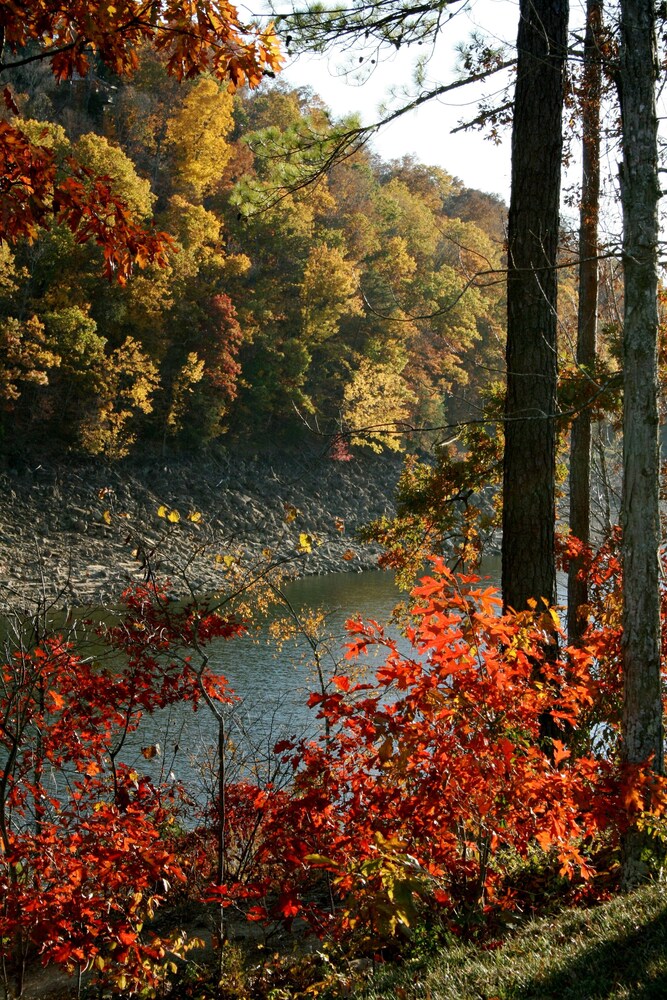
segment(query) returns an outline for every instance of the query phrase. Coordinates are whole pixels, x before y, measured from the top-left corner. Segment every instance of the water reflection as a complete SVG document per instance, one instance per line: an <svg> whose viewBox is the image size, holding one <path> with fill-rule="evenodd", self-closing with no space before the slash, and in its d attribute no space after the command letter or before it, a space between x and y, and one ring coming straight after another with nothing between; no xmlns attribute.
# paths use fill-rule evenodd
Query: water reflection
<svg viewBox="0 0 667 1000"><path fill-rule="evenodd" d="M256 637L243 637L217 643L209 649L211 667L227 678L239 701L228 714L231 755L228 764L229 781L257 770L266 776L273 763L272 748L278 740L317 734L323 725L307 705L308 693L319 688L318 678L313 663L313 649L302 635L279 646L270 638L268 624ZM326 642L319 647L323 672L329 678L344 658L347 635L344 623L351 618L373 619L384 625L402 652L409 654L413 651L396 626L390 624L393 609L403 596L394 583L393 573L379 572L345 573L306 578L287 585L286 594L291 605L301 618L320 608L326 612ZM165 779L171 774L190 789L202 788L213 784L216 767L213 750L217 745L217 723L205 705L194 713L190 705L176 706L146 718L123 750L123 759L143 773L150 771L153 778ZM500 567L498 559L485 561L481 575L492 583L499 579ZM160 757L147 762L141 754L141 746L160 744ZM563 600L566 578L559 574L559 598ZM367 662L367 669L380 661Z"/></svg>
<svg viewBox="0 0 667 1000"><path fill-rule="evenodd" d="M303 634L279 644L270 637L268 622L258 635L219 641L209 649L211 667L226 677L240 701L227 713L229 738L232 742L228 778L232 780L256 768L266 773L276 740L317 734L322 724L307 704L308 693L319 688L319 680L313 661L313 650ZM217 723L204 704L195 713L189 705L178 705L145 718L123 749L123 760L143 773L165 780L170 774L190 788L207 786L213 782L214 763L212 750L217 744ZM284 589L291 606L301 619L320 608L325 612L325 640L318 648L323 673L329 678L344 658L347 635L344 623L350 618L374 619L385 626L401 596L391 573L367 572L359 574L346 573L308 578L291 583ZM140 748L157 744L161 747L159 757L147 762ZM395 625L386 628L406 653L410 647Z"/></svg>

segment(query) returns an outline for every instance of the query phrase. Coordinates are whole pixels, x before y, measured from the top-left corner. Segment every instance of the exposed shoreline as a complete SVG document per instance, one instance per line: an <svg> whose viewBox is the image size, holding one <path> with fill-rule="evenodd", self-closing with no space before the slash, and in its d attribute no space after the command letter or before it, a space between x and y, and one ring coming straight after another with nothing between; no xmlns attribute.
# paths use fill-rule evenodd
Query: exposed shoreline
<svg viewBox="0 0 667 1000"><path fill-rule="evenodd" d="M221 585L225 557L238 558L250 567L263 562L268 548L293 577L376 568L379 547L359 545L353 532L375 517L392 512L394 491L402 463L398 456L361 456L342 463L307 452L245 457L230 455L184 459L136 459L113 464L97 460L26 462L22 468L0 472L0 610L34 610L39 606L65 607L113 601L130 582L145 579L144 552L151 553L151 564L161 576L169 576L176 595L217 590ZM177 524L157 515L160 508L178 512ZM299 551L302 533L313 539L312 552ZM188 515L202 515L194 522Z"/></svg>

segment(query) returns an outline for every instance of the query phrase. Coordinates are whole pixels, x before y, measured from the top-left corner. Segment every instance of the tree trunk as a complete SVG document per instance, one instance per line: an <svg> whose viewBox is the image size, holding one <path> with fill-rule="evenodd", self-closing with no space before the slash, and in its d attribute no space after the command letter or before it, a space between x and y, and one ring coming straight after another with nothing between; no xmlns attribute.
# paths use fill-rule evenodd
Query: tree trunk
<svg viewBox="0 0 667 1000"><path fill-rule="evenodd" d="M599 43L602 25L603 0L588 0L584 57L582 121L582 182L579 243L579 288L576 364L589 374L596 358L598 291L598 236L600 173L600 120L601 64ZM591 413L586 407L575 418L572 426L570 448L570 530L575 537L586 544L590 544ZM580 580L581 560L573 559L568 572L568 638L574 644L580 642L586 626L586 616L580 613L580 608L588 603L588 588L586 578Z"/></svg>
<svg viewBox="0 0 667 1000"><path fill-rule="evenodd" d="M623 134L623 161L620 170L624 231L623 257L625 290L623 360L624 369L623 522L623 656L624 674L623 745L626 762L639 763L652 759L654 770L663 772L663 741L660 658L659 539L659 470L657 348L658 321L657 290L658 201L659 197L655 87L657 68L654 6L652 0L622 0L619 84ZM627 836L624 844L623 882L629 888L646 875L641 851L646 845L644 835L634 827Z"/></svg>
<svg viewBox="0 0 667 1000"><path fill-rule="evenodd" d="M563 78L567 44L568 0L521 0L517 46L518 56L512 140L512 172L508 232L508 283L507 378L503 498L502 581L504 606L523 610L531 598L556 602L556 580L554 547L557 348L556 281L562 141Z"/></svg>

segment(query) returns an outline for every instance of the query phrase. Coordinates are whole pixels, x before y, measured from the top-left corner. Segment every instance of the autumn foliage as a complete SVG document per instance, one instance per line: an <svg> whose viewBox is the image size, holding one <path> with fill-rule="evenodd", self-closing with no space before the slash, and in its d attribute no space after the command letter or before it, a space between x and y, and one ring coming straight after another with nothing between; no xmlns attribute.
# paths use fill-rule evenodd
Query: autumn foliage
<svg viewBox="0 0 667 1000"><path fill-rule="evenodd" d="M460 183L440 169L408 160L384 164L364 150L322 175L315 187L301 187L275 202L276 192L316 168L298 143L314 129L328 150L342 129L316 96L278 86L234 91L209 71L180 83L169 72L167 54L147 38L133 50L139 65L133 75L118 76L94 49L87 50L88 72L56 84L47 54L34 42L13 54L5 47L6 73L19 114L6 111L0 195L6 239L0 241L0 339L9 342L6 358L0 351L0 382L8 387L0 413L0 452L11 455L68 450L117 458L148 449L192 449L232 440L302 442L306 424L336 443L331 456L406 447L409 428L438 427L469 415L459 397L477 400L488 367L498 367L503 318L500 285L470 285L476 267L501 266L501 245L493 235L504 210L500 201L486 195L469 214ZM140 386L131 343L139 346L146 378ZM440 434L420 432L419 442L426 446Z"/></svg>
<svg viewBox="0 0 667 1000"><path fill-rule="evenodd" d="M14 972L19 979L23 962L32 957L73 970L92 969L124 991L153 987L165 976L174 957L188 949L178 935L158 936L142 929L173 886L186 880L170 831L179 813L179 788L172 783L161 787L121 762L124 743L145 714L183 700L197 706L203 697L225 703L230 697L224 681L177 652L240 633L242 624L215 614L171 610L164 590L148 585L124 594L125 610L119 620L99 632L100 647L122 656L122 666L80 655L59 637L46 638L30 650L19 647L1 668L0 793L0 953L5 974Z"/></svg>
<svg viewBox="0 0 667 1000"><path fill-rule="evenodd" d="M361 684L337 675L334 693L311 695L311 703L328 722L328 733L318 741L276 747L295 771L292 797L268 822L265 853L268 872L282 871L266 916L305 917L318 932L354 936L370 947L436 913L457 932L484 925L504 911L526 908L525 888L509 877L511 868L541 854L544 865L594 898L608 889L614 878L614 855L622 829L640 812L654 825L664 809L664 784L647 770L624 771L615 748L616 721L607 722L603 740L595 710L609 697L607 670L600 676L593 650L603 650L603 640L582 650L566 649L555 662L543 652L561 632L556 613L546 607L521 614L499 615L499 596L475 577L456 577L437 559L432 572L414 591L414 625L407 633L414 653L406 658L378 623L350 622L350 661L378 647L385 662ZM562 739L544 740L539 723L547 712L562 729ZM326 881L338 902L336 910L322 904Z"/></svg>
<svg viewBox="0 0 667 1000"><path fill-rule="evenodd" d="M558 616L548 607L501 615L497 593L472 576L455 576L439 558L414 590L408 656L377 622L349 622L348 668L309 701L326 724L318 740L281 740L267 782L247 772L199 806L173 782L161 784L123 763L123 745L147 713L176 702L224 709L235 699L224 678L211 673L204 650L210 642L240 635L242 622L191 606L177 607L156 584L127 591L121 618L100 629L99 638L117 659L84 658L55 635L16 651L2 667L0 801L1 944L5 968L17 970L28 956L71 969L92 969L122 992L155 988L175 971L174 955L184 955L188 944L176 927L170 935L150 931L155 910L179 897L206 900L220 914L232 909L252 920L291 924L298 916L317 934L346 940L346 947L373 951L409 937L417 924L435 919L456 934L484 933L509 912L538 909L539 895L525 872L535 866L570 898L604 898L616 878L619 837L636 820L660 837L666 800L664 782L647 767L624 768L618 746L618 650L614 608L618 569L612 547L588 567L593 579L592 623L585 646L545 657L560 632ZM546 712L562 729L562 738L546 739L540 723ZM377 667L366 656L379 651Z"/></svg>
<svg viewBox="0 0 667 1000"><path fill-rule="evenodd" d="M130 75L138 68L138 46L145 42L164 55L168 73L178 80L191 79L206 71L236 87L244 83L256 87L265 72L277 69L281 61L278 43L271 26L264 31L242 24L233 5L215 0L186 3L176 0L157 5L127 0L114 4L80 0L58 8L47 2L4 3L0 15L3 48L1 68L6 80L13 69L44 59L59 82L87 76L96 58L119 77ZM145 229L132 216L124 199L113 193L108 177L95 175L71 158L69 176L60 176L54 151L29 139L21 128L4 120L0 124L0 240L34 239L38 228L53 219L68 226L81 243L91 239L103 248L105 272L124 284L135 265L143 268L148 262L164 263L172 242L166 234ZM8 111L18 113L11 90L5 86L4 99Z"/></svg>

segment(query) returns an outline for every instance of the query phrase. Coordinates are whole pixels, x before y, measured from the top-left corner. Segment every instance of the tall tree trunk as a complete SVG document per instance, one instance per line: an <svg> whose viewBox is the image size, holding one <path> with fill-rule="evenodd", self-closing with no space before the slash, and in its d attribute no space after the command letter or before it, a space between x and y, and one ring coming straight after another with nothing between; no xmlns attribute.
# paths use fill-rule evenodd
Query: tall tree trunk
<svg viewBox="0 0 667 1000"><path fill-rule="evenodd" d="M603 0L588 0L584 56L582 122L582 182L579 242L579 287L576 364L588 373L596 360L598 294L598 239L600 172L600 118L601 72L600 46ZM590 543L590 485L592 425L590 410L586 407L576 417L572 425L570 448L570 530L575 537L586 544ZM580 579L581 560L572 560L568 574L568 634L570 642L576 644L581 640L586 624L586 616L579 611L588 601L588 586L585 578Z"/></svg>
<svg viewBox="0 0 667 1000"><path fill-rule="evenodd" d="M508 232L508 283L507 378L503 497L502 583L504 606L523 610L531 598L556 601L556 579L554 547L557 349L556 279L562 144L563 76L567 45L568 0L521 0L517 46L518 56L512 140L512 172Z"/></svg>
<svg viewBox="0 0 667 1000"><path fill-rule="evenodd" d="M623 460L623 653L624 675L623 740L625 760L636 764L652 758L655 771L663 772L663 738L660 659L659 538L659 468L657 349L658 322L657 289L658 202L659 198L655 85L658 74L653 0L622 0L619 83L623 136L623 160L620 170L624 231L623 254L625 287L623 358L624 375ZM626 837L624 847L623 880L627 888L637 883L645 874L642 858L645 837L635 827Z"/></svg>

